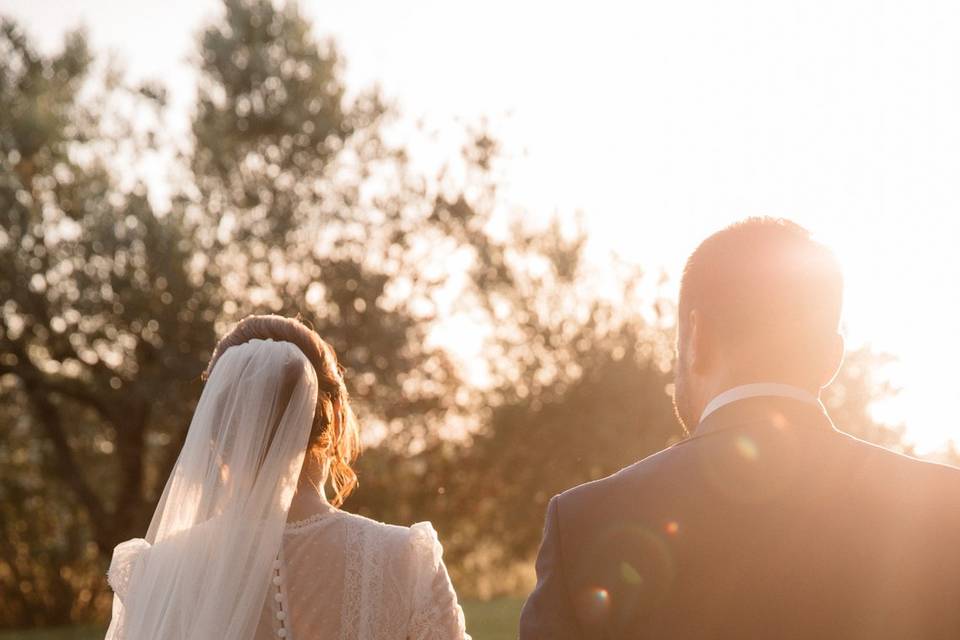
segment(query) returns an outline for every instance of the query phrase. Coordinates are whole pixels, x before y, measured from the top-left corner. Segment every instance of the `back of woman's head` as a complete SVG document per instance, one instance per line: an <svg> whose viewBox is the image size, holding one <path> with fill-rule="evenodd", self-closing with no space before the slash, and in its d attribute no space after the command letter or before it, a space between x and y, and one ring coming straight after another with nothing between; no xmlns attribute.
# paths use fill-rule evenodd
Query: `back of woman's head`
<svg viewBox="0 0 960 640"><path fill-rule="evenodd" d="M333 504L339 507L356 486L357 478L352 466L360 450L358 423L350 405L341 367L334 351L317 333L298 320L275 315L252 315L242 320L218 342L204 375L204 380L210 375L219 359L227 349L256 339L288 342L300 349L314 368L318 382L318 399L308 447L309 452L322 464L329 464L331 482L334 490Z"/></svg>

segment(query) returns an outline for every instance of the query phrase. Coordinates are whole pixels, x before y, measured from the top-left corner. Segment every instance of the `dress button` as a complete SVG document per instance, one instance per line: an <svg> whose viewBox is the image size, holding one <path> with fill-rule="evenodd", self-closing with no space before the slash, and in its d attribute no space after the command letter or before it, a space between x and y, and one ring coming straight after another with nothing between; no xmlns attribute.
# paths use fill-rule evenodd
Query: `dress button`
<svg viewBox="0 0 960 640"><path fill-rule="evenodd" d="M279 576L274 576L273 580L273 584L279 586L282 582L281 577Z"/></svg>
<svg viewBox="0 0 960 640"><path fill-rule="evenodd" d="M275 601L280 602L283 598L282 594L278 593L276 593L274 597Z"/></svg>
<svg viewBox="0 0 960 640"><path fill-rule="evenodd" d="M285 628L281 628L277 630L277 635L282 638L286 637L287 633L287 631Z"/></svg>
<svg viewBox="0 0 960 640"><path fill-rule="evenodd" d="M276 614L277 619L280 620L284 620L286 616L285 612L283 611L278 611Z"/></svg>

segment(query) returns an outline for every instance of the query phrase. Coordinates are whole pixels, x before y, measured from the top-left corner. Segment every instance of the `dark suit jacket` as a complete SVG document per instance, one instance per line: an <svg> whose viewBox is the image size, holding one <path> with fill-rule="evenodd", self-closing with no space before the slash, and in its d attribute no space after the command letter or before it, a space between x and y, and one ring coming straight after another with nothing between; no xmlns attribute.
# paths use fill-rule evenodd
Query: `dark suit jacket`
<svg viewBox="0 0 960 640"><path fill-rule="evenodd" d="M711 414L688 439L604 479L577 487L551 499L537 565L538 585L525 604L520 623L520 640L610 638L702 639L787 638L834 639L960 639L960 471L887 451L839 432L817 407L785 398L753 398L732 403Z"/></svg>

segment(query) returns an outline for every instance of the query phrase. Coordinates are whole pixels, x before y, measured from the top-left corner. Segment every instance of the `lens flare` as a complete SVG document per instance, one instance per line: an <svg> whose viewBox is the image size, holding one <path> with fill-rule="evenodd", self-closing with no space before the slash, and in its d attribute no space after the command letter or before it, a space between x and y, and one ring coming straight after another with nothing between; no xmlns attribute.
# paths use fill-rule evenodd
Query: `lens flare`
<svg viewBox="0 0 960 640"><path fill-rule="evenodd" d="M658 523L647 526L637 521L615 523L594 541L588 553L597 563L597 575L601 577L592 586L601 586L609 591L609 612L602 614L613 616L618 609L622 611L630 610L636 613L653 611L666 599L671 591L675 576L672 552L664 528L668 521L662 520ZM590 605L584 608L591 612L594 620L601 611L592 600Z"/></svg>
<svg viewBox="0 0 960 640"><path fill-rule="evenodd" d="M639 585L644 582L643 577L635 567L627 561L620 562L620 576L623 581L624 582L631 585Z"/></svg>
<svg viewBox="0 0 960 640"><path fill-rule="evenodd" d="M748 432L731 429L718 431L713 441L696 453L704 478L717 497L740 504L756 504L773 501L791 491L795 484L803 480L802 468L798 464L798 458L790 452L795 450L797 436L793 428L778 429L765 421Z"/></svg>
<svg viewBox="0 0 960 640"><path fill-rule="evenodd" d="M586 619L596 622L604 620L609 612L610 608L610 596L608 591L601 587L593 587L585 590L579 599L579 611Z"/></svg>
<svg viewBox="0 0 960 640"><path fill-rule="evenodd" d="M597 587L591 590L591 597L594 602L598 605L604 608L609 604L609 594L607 590L602 588Z"/></svg>
<svg viewBox="0 0 960 640"><path fill-rule="evenodd" d="M735 446L740 456L747 460L752 461L757 460L759 453L756 443L749 437L741 435L736 438L735 442Z"/></svg>
<svg viewBox="0 0 960 640"><path fill-rule="evenodd" d="M773 412L770 418L771 424L777 429L782 430L787 428L788 424L788 420L782 413L778 412Z"/></svg>
<svg viewBox="0 0 960 640"><path fill-rule="evenodd" d="M664 528L667 534L672 535L670 536L676 535L679 531L680 527L678 522L674 521L671 521L666 524Z"/></svg>

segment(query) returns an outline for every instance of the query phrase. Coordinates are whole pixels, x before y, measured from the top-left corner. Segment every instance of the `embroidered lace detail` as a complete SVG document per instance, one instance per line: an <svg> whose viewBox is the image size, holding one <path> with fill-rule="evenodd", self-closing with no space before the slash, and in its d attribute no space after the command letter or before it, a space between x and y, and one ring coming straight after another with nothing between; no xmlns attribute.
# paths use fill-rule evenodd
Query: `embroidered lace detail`
<svg viewBox="0 0 960 640"><path fill-rule="evenodd" d="M332 511L328 512L322 512L314 514L305 519L289 522L285 525L285 534L299 533L311 529L315 526L326 520L338 511Z"/></svg>
<svg viewBox="0 0 960 640"><path fill-rule="evenodd" d="M465 620L442 561L442 549L434 529L429 523L417 523L410 528L410 543L413 548L413 561L415 565L415 584L411 618L407 638L418 640L445 640L449 638L469 638L465 630Z"/></svg>
<svg viewBox="0 0 960 640"><path fill-rule="evenodd" d="M363 560L367 528L363 527L348 527L345 555L345 564L341 621L341 640L349 640L356 637L365 637L359 633L363 620L363 581L364 565Z"/></svg>
<svg viewBox="0 0 960 640"><path fill-rule="evenodd" d="M394 622L394 609L399 603L387 597L384 591L383 573L384 555L388 552L388 548L382 543L386 529L378 531L364 522L366 534L363 538L366 544L361 555L362 564L361 591L361 617L358 638L369 638L376 637L377 631L382 625L378 625L378 614L384 620ZM378 544L372 545L371 534L375 532L380 533Z"/></svg>

